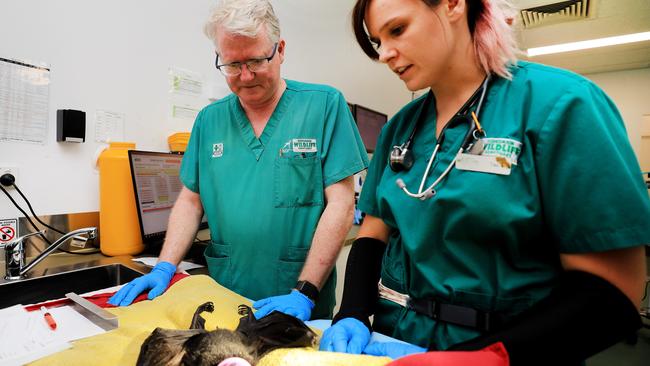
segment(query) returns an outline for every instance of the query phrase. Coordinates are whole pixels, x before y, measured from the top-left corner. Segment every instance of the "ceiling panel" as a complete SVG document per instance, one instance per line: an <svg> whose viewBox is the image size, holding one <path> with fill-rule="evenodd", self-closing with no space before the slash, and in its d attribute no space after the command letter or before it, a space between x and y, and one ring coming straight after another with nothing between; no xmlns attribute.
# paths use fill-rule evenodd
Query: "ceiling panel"
<svg viewBox="0 0 650 366"><path fill-rule="evenodd" d="M520 46L523 51L529 48L626 34L650 31L650 0L594 0L594 16L587 19L541 25L528 29L523 29L521 19L517 23L517 34ZM646 67L650 67L650 42L643 42L638 44L605 47L597 49L576 51L528 58L532 61L545 63L570 69L580 73L593 73ZM561 0L542 1L538 0L512 0L513 5L520 10L560 2Z"/></svg>

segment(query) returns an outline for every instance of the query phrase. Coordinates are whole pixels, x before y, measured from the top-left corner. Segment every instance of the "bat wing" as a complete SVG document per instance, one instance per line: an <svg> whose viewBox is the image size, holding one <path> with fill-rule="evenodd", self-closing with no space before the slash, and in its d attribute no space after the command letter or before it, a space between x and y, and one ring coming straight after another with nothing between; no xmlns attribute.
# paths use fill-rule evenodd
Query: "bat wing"
<svg viewBox="0 0 650 366"><path fill-rule="evenodd" d="M295 317L276 311L274 311L259 320L255 318L250 308L244 305L240 305L239 310L240 315L244 315L240 320L239 324L236 330L245 336L248 341L257 348L257 352L261 356L266 353L278 348L304 347L308 347L312 346L317 335L300 320Z"/></svg>

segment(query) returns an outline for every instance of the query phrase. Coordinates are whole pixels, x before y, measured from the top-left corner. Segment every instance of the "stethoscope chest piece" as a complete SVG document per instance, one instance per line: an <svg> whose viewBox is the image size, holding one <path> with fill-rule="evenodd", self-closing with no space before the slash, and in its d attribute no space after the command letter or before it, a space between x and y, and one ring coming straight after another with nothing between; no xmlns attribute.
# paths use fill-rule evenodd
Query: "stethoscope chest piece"
<svg viewBox="0 0 650 366"><path fill-rule="evenodd" d="M474 155L479 155L483 153L485 143L482 137L479 138L478 137L469 149L468 149L467 153Z"/></svg>
<svg viewBox="0 0 650 366"><path fill-rule="evenodd" d="M394 146L390 154L389 167L395 172L405 171L409 170L412 166L414 162L413 154L406 144Z"/></svg>

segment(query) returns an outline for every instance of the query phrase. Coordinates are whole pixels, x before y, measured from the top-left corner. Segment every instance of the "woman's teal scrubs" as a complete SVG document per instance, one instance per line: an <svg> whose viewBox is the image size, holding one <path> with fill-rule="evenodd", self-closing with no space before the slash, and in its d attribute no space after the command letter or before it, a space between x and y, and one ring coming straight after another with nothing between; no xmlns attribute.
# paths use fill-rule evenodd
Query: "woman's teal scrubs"
<svg viewBox="0 0 650 366"><path fill-rule="evenodd" d="M350 111L341 93L330 87L286 80L287 87L261 136L257 139L236 95L231 95L204 108L197 117L181 168L181 180L187 188L199 194L208 219L212 241L205 253L211 276L222 285L242 295L254 300L289 292L295 285L305 261L317 225L325 206L324 188L366 168L368 164L366 153ZM334 302L335 272L323 287L317 306L312 311L312 318L331 318Z"/></svg>
<svg viewBox="0 0 650 366"><path fill-rule="evenodd" d="M426 117L416 133L413 146L415 165L407 172L394 173L387 164L391 147L406 142L415 122L413 116L425 98L418 99L405 106L383 129L362 191L360 210L382 219L393 230L383 261L381 278L383 285L416 298L436 298L441 301L501 313L505 318L525 310L548 294L561 270L558 253L583 253L638 246L650 242L650 204L637 161L629 143L621 117L613 103L597 86L576 74L536 64L521 62L512 68L513 81L497 78L491 84L479 119L489 138L483 154L499 157L512 164L509 175L454 169L437 187L437 195L425 201L409 197L394 183L400 177L412 192L417 191L428 160L435 145L436 118L434 104L426 109ZM477 331L437 321L381 299L373 321L375 330L421 346L443 349L478 335ZM429 186L451 162L467 129L467 124L449 130L424 187Z"/></svg>

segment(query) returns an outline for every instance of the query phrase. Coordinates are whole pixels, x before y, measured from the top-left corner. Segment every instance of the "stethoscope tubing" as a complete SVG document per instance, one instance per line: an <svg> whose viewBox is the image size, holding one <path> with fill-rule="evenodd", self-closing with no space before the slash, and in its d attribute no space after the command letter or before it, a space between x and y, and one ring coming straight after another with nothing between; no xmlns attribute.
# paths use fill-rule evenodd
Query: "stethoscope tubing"
<svg viewBox="0 0 650 366"><path fill-rule="evenodd" d="M420 199L424 201L432 197L436 194L435 188L448 174L455 165L456 159L455 159L450 163L442 174L428 187L423 191L422 188L428 176L428 172L438 150L439 144L437 144L432 155L422 179L418 192L419 193L413 193L408 190L404 181L400 178L395 181L399 188L401 188L404 193L411 197ZM456 156L463 152L464 148L462 146L457 152Z"/></svg>
<svg viewBox="0 0 650 366"><path fill-rule="evenodd" d="M439 150L440 144L439 142L435 147L427 165L424 175L421 180L421 182L418 190L418 194L421 194L423 188L426 181L426 177L428 176L429 172L438 150Z"/></svg>
<svg viewBox="0 0 650 366"><path fill-rule="evenodd" d="M399 178L396 181L397 186L406 194L411 197L420 199L424 201L432 197L436 194L435 188L449 173L455 165L457 156L462 153L468 148L470 140L475 140L479 138L475 133L476 132L475 123L469 118L470 127L457 153L452 161L438 178L429 186L423 190L427 178L434 160L444 139L444 135L446 128L450 126L450 122L445 126L441 132L437 143L432 153L420 183L417 194L409 191L403 179ZM479 115L482 107L490 78L489 74L483 82L481 88L482 88L475 115ZM415 128L406 144L407 148L410 144L415 132Z"/></svg>

